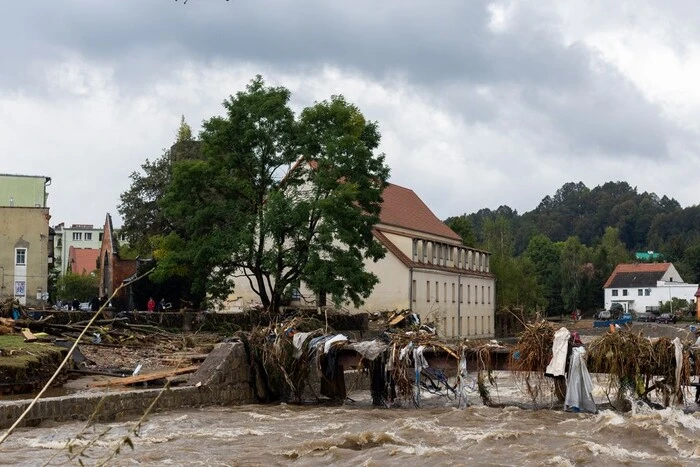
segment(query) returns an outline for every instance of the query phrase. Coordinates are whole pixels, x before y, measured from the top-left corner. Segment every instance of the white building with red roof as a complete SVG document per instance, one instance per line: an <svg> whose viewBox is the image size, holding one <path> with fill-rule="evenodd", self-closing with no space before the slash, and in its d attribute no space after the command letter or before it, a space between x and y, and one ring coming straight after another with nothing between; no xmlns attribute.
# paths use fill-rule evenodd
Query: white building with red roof
<svg viewBox="0 0 700 467"><path fill-rule="evenodd" d="M387 251L386 257L376 262L365 261L366 270L375 274L380 280L361 308L349 308L352 313L408 310L419 315L422 322L433 324L441 337L450 338L466 337L485 338L494 336L495 292L495 278L490 271L490 256L488 252L464 246L461 237L440 220L412 190L390 183L384 190L380 222L375 226L374 235ZM241 307L256 301L257 297L246 280L235 278L235 295L231 298ZM309 296L302 286L300 293L292 295L292 306L299 304L314 306L331 303L324 298Z"/></svg>
<svg viewBox="0 0 700 467"><path fill-rule="evenodd" d="M650 263L618 264L604 285L604 292L605 308L609 309L615 303L621 304L625 311L642 312L656 312L663 303L669 301L673 298L684 299L690 302L694 301L698 285L685 283L672 263L665 262L661 263Z"/></svg>

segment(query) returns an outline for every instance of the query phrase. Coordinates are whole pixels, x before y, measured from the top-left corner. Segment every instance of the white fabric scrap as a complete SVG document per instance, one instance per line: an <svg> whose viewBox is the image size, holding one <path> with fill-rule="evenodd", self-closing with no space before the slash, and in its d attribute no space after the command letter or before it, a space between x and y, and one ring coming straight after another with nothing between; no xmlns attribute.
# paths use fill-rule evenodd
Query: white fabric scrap
<svg viewBox="0 0 700 467"><path fill-rule="evenodd" d="M425 368L429 367L428 363L423 354L426 347L422 345L414 349L413 354L415 370L418 372Z"/></svg>
<svg viewBox="0 0 700 467"><path fill-rule="evenodd" d="M571 334L564 326L555 332L552 348L553 355L546 369L545 374L549 376L565 376L566 361L568 349L568 344Z"/></svg>
<svg viewBox="0 0 700 467"><path fill-rule="evenodd" d="M392 346L391 353L391 355L386 365L386 371L390 371L394 369L394 361L396 354L396 346Z"/></svg>
<svg viewBox="0 0 700 467"><path fill-rule="evenodd" d="M324 342L324 353L328 353L328 352L330 348L333 343L338 342L346 341L348 340L347 336L340 334L339 334Z"/></svg>
<svg viewBox="0 0 700 467"><path fill-rule="evenodd" d="M592 413L597 413L597 407L592 396L593 384L585 362L586 354L585 348L581 347L574 347L572 350L569 372L567 383L567 389L565 403L565 408L577 408L582 411L586 411Z"/></svg>
<svg viewBox="0 0 700 467"><path fill-rule="evenodd" d="M409 355L411 355L409 353L413 348L413 344L414 343L410 342L405 347L401 349L399 356L399 361L401 361Z"/></svg>
<svg viewBox="0 0 700 467"><path fill-rule="evenodd" d="M683 348L679 337L677 337L672 341L675 347L675 358L676 362L675 375L675 388L677 392L680 387L680 382L682 365L683 361L683 356L682 352Z"/></svg>
<svg viewBox="0 0 700 467"><path fill-rule="evenodd" d="M377 340L372 341L358 342L359 343L350 344L350 346L364 358L371 361L375 360L379 354L383 352L387 349L387 345Z"/></svg>
<svg viewBox="0 0 700 467"><path fill-rule="evenodd" d="M296 332L293 337L293 344L296 349L294 354L294 358L299 358L302 353L302 348L304 343L312 333L310 332Z"/></svg>
<svg viewBox="0 0 700 467"><path fill-rule="evenodd" d="M468 375L467 366L466 356L463 354L460 359L458 364L459 384L459 392L460 396L459 403L459 408L464 408L469 406L468 399L468 393L465 381Z"/></svg>

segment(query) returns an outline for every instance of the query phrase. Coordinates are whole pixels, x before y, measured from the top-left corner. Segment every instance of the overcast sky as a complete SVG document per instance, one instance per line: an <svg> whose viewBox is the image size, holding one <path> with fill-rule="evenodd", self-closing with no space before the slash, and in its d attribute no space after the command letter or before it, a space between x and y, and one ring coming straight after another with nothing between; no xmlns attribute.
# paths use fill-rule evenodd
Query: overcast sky
<svg viewBox="0 0 700 467"><path fill-rule="evenodd" d="M534 209L544 196L553 194L563 183L583 181L590 189L607 181L623 180L643 191L674 197L684 206L699 204L700 159L700 2L673 0L663 2L590 0L544 1L423 1L187 0L61 0L4 2L0 22L0 172L50 176L51 224L102 223L108 211L120 227L119 195L129 187L129 174L171 145L182 113L197 133L203 120L222 113L221 101L261 73L269 84L289 87L296 111L338 93L359 106L368 118L378 121L393 183L413 189L440 218L506 205L523 212Z"/></svg>

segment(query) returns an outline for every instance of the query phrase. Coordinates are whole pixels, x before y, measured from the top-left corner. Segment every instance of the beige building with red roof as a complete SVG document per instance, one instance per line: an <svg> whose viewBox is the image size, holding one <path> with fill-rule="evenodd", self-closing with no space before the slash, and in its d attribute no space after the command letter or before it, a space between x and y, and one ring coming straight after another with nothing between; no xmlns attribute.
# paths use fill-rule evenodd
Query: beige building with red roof
<svg viewBox="0 0 700 467"><path fill-rule="evenodd" d="M648 263L618 264L604 285L604 292L605 308L609 310L614 303L618 303L622 305L625 311L638 312L657 312L662 303L669 301L673 298L684 299L690 302L694 301L698 285L685 283L672 263L665 262L661 263Z"/></svg>
<svg viewBox="0 0 700 467"><path fill-rule="evenodd" d="M380 221L375 227L374 234L387 250L386 256L377 262L367 261L364 267L379 278L379 282L361 308L349 308L352 313L409 310L419 315L422 322L433 324L441 337L449 338L468 337L494 337L495 289L495 278L490 271L490 253L464 246L461 237L440 220L412 190L390 183L384 191ZM234 293L240 307L256 302L257 298L247 282L238 278ZM300 294L304 303L314 305L319 302L310 299L303 289Z"/></svg>

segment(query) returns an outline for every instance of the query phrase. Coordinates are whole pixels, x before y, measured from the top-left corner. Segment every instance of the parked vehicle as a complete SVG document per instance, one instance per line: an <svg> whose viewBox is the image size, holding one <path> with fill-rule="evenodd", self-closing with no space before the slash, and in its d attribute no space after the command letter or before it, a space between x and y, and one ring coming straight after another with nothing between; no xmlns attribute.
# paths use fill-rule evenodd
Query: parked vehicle
<svg viewBox="0 0 700 467"><path fill-rule="evenodd" d="M654 322L656 321L656 317L653 313L645 312L639 312L641 313L637 313L636 321L640 322Z"/></svg>
<svg viewBox="0 0 700 467"><path fill-rule="evenodd" d="M597 315L597 319L600 320L607 320L611 319L612 315L610 311L606 310L601 310Z"/></svg>
<svg viewBox="0 0 700 467"><path fill-rule="evenodd" d="M664 313L659 316L656 321L659 323L662 323L667 324L671 323L675 324L677 322L677 318L676 316L669 313Z"/></svg>

